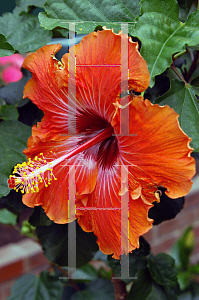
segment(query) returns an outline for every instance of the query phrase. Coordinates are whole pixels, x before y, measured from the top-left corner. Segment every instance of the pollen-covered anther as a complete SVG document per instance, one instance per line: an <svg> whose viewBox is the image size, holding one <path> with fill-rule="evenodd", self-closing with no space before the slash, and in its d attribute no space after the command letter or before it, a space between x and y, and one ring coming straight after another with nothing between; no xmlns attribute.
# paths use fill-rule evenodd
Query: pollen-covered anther
<svg viewBox="0 0 199 300"><path fill-rule="evenodd" d="M43 153L39 153L41 154L33 159L29 158L27 162L23 162L22 164L17 164L14 168L13 175L10 175L9 179L8 180L8 184L10 189L14 189L16 192L21 191L22 194L27 193L34 193L39 191L39 189L38 182L42 183L43 181L46 188L49 184L51 184L52 179L56 180L55 176L54 176L52 167L50 162L47 162L46 158L43 155Z"/></svg>

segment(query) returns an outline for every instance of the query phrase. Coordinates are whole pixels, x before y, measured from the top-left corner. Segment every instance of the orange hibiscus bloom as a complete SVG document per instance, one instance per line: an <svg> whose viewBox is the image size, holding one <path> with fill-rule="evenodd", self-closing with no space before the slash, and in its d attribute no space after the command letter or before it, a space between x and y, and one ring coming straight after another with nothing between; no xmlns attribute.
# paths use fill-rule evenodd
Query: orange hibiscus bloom
<svg viewBox="0 0 199 300"><path fill-rule="evenodd" d="M142 97L133 95L126 96L127 106L120 105L121 81L125 80L121 75L121 61L127 61L128 69L128 89L140 92L144 91L149 85L149 74L146 63L139 53L137 43L132 42L130 38L122 33L114 34L112 30L105 30L91 33L82 39L81 43L70 48L70 54L65 54L60 62L55 58L55 54L62 47L58 45L44 46L35 53L28 56L25 60L23 66L32 72L32 79L25 85L24 96L30 98L44 113L44 117L40 123L33 127L31 136L28 141L28 147L24 152L28 158L28 162L15 166L14 174L9 178L9 187L24 192L23 203L30 207L41 205L50 219L57 223L68 223L68 202L69 168L75 169L75 179L76 191L74 199L77 219L82 229L89 232L93 231L98 238L99 247L105 254L113 254L115 259L121 254L130 252L139 246L139 236L147 232L152 226L152 220L148 218L148 211L152 206L152 202L158 201L158 187L166 187L166 194L171 198L180 197L188 193L192 186L191 179L195 172L195 165L194 160L190 155L192 149L189 146L190 139L179 126L177 113L167 106L152 105L148 99L144 101ZM129 209L127 223L121 210L121 198L128 194ZM121 53L121 39L127 42L128 50L128 57ZM120 116L128 111L129 117L129 124ZM128 244L121 244L121 235L128 240ZM121 126L126 130L121 134ZM70 64L74 68L69 72Z"/></svg>

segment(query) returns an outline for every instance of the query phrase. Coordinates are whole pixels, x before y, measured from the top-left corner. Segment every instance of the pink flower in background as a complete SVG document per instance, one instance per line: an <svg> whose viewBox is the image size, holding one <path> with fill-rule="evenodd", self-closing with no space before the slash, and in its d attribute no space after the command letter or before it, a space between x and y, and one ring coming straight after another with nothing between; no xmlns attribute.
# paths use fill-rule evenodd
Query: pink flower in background
<svg viewBox="0 0 199 300"><path fill-rule="evenodd" d="M25 57L20 54L14 54L10 56L0 57L0 67L2 70L1 75L1 79L7 84L11 82L16 82L20 80L23 76L23 72L22 74L21 69Z"/></svg>

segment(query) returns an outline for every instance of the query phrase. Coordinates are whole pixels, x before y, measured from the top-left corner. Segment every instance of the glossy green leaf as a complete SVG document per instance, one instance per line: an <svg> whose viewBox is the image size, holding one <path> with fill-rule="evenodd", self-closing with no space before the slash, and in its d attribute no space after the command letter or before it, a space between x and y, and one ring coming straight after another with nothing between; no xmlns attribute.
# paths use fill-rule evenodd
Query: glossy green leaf
<svg viewBox="0 0 199 300"><path fill-rule="evenodd" d="M16 164L21 162L26 161L26 157L23 153L23 151L26 147L28 138L31 134L31 127L25 125L17 121L4 121L0 123L0 153L1 151L0 160L0 197L7 195L9 193L9 189L7 183L7 181L12 169Z"/></svg>
<svg viewBox="0 0 199 300"><path fill-rule="evenodd" d="M17 110L16 107L15 107L11 105L2 105L0 108L0 119L7 120L17 120L19 115Z"/></svg>
<svg viewBox="0 0 199 300"><path fill-rule="evenodd" d="M147 265L147 255L149 255L150 251L150 247L146 240L142 237L141 236L139 241L140 243L140 248L133 251L129 255L129 276L131 277L135 277L138 270L145 269ZM108 262L113 271L113 272L117 277L121 277L121 265L120 260L113 259L111 256L108 256ZM123 281L127 282L131 281L133 281L128 279Z"/></svg>
<svg viewBox="0 0 199 300"><path fill-rule="evenodd" d="M93 31L97 25L107 26L109 28L113 28L117 33L121 28L120 24L115 24L111 22L133 22L136 16L139 15L140 11L139 1L138 0L131 2L124 0L118 0L120 1L112 0L102 0L99 4L99 1L95 0L88 1L86 0L75 0L71 1L65 0L48 0L45 4L45 13L39 13L39 19L42 27L46 29L50 30L56 27L68 28L68 22L74 21L79 23L76 23L76 33L88 33ZM128 26L133 27L133 23Z"/></svg>
<svg viewBox="0 0 199 300"><path fill-rule="evenodd" d="M60 300L61 298L62 289L62 285L60 280L57 280L53 277L49 275L47 271L43 271L39 276L32 274L25 275L18 279L14 284L11 289L11 294L8 298L7 300Z"/></svg>
<svg viewBox="0 0 199 300"><path fill-rule="evenodd" d="M187 22L185 23L180 22L178 18L179 12L179 7L176 0L169 0L165 1L157 0L144 0L140 3L142 16L138 19L134 35L142 41L141 53L147 63L151 78L150 87L154 86L154 77L159 74L163 73L172 63L172 54L183 51L186 45L193 46L199 44L199 10L196 11L189 15Z"/></svg>
<svg viewBox="0 0 199 300"><path fill-rule="evenodd" d="M177 0L179 5L179 17L180 21L185 22L187 19L189 13L192 6L193 4L194 6L194 0Z"/></svg>
<svg viewBox="0 0 199 300"><path fill-rule="evenodd" d="M111 282L111 281L103 279L98 279L88 284L87 284L85 289L82 291L78 291L71 296L70 300L113 300L115 299L114 294L114 290L113 285Z"/></svg>
<svg viewBox="0 0 199 300"><path fill-rule="evenodd" d="M179 121L182 128L185 133L192 138L191 145L194 149L195 152L199 152L199 133L198 135L199 129L199 101L195 98L196 91L197 86L186 85L182 81L176 80L172 80L170 90L162 96L156 99L155 103L157 103L160 105L168 105L174 109L179 115Z"/></svg>
<svg viewBox="0 0 199 300"><path fill-rule="evenodd" d="M29 12L30 7L38 7L43 8L44 6L44 2L45 4L46 0L15 0L17 7L17 11L18 13L23 12Z"/></svg>
<svg viewBox="0 0 199 300"><path fill-rule="evenodd" d="M165 253L160 253L154 257L152 255L148 257L148 265L151 276L156 283L163 286L167 292L171 287L175 287L177 283L177 270L175 267L175 262L173 258Z"/></svg>
<svg viewBox="0 0 199 300"><path fill-rule="evenodd" d="M44 251L44 253L48 260L61 266L68 266L68 245L68 229L68 224L62 224L64 225L57 224L53 224L49 226L38 226L36 230L37 235L40 242ZM82 230L80 226L76 222L76 263L77 267L83 266L90 261L93 257L96 251L98 251L98 246L96 242L96 238L93 233L87 233Z"/></svg>
<svg viewBox="0 0 199 300"><path fill-rule="evenodd" d="M193 79L191 83L192 88L198 96L199 94L199 75Z"/></svg>
<svg viewBox="0 0 199 300"><path fill-rule="evenodd" d="M17 215L11 212L5 208L1 209L0 210L0 223L3 224L15 225L17 222Z"/></svg>
<svg viewBox="0 0 199 300"><path fill-rule="evenodd" d="M92 281L97 279L98 277L98 273L96 269L92 266L89 264L87 264L85 265L80 268L76 269L76 274L72 273L71 274L71 278L75 280L77 278L84 278L84 280L88 281Z"/></svg>
<svg viewBox="0 0 199 300"><path fill-rule="evenodd" d="M130 300L156 300L168 300L168 299L162 288L159 286L152 280L149 272L148 269L142 269L137 272L137 278L133 283L132 287L130 291L127 299ZM173 300L176 299L175 297Z"/></svg>
<svg viewBox="0 0 199 300"><path fill-rule="evenodd" d="M0 34L0 57L12 55L14 52L14 50L13 46L6 41L6 37L2 34Z"/></svg>
<svg viewBox="0 0 199 300"><path fill-rule="evenodd" d="M16 12L12 13L5 13L0 19L0 32L6 36L7 40L14 48L16 50L22 54L26 52L31 52L35 51L50 41L52 37L52 33L41 28L37 17L29 14L25 14L20 15Z"/></svg>

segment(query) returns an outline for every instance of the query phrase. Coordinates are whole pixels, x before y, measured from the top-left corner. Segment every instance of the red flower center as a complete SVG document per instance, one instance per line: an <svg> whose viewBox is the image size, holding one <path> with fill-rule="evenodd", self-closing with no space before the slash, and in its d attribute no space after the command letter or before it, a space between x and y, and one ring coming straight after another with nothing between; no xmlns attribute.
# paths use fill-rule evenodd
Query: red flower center
<svg viewBox="0 0 199 300"><path fill-rule="evenodd" d="M79 111L76 118L76 129L78 134L83 134L81 140L77 143L80 145L91 139L95 136L97 136L103 129L104 135L101 140L96 140L96 144L92 145L92 149L88 149L85 153L85 156L89 154L96 162L97 160L98 165L104 169L108 168L109 169L116 163L118 154L119 153L117 139L114 134L114 130L112 126L105 119L98 115L92 112ZM110 127L110 134L108 137L106 134L106 129Z"/></svg>

